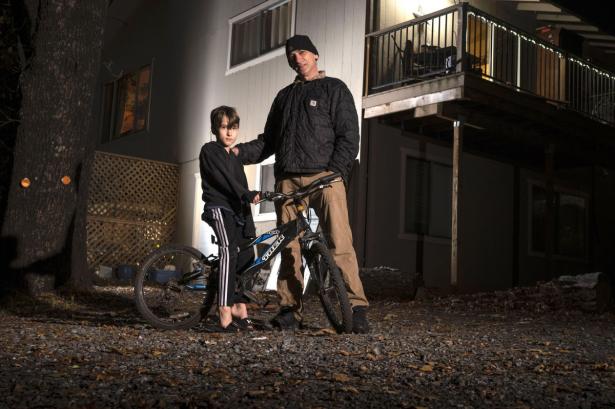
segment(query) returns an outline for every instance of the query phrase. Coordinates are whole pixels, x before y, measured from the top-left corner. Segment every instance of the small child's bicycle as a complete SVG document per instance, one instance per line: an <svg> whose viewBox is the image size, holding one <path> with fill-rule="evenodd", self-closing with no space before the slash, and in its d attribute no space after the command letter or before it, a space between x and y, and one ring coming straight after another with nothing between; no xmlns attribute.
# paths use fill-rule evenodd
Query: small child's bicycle
<svg viewBox="0 0 615 409"><path fill-rule="evenodd" d="M205 256L198 250L188 246L170 244L153 251L145 260L135 278L135 299L138 310L151 325L164 329L176 329L193 327L206 317L214 304L218 291L218 272L219 258L215 256ZM309 222L302 212L306 209L302 199L316 192L342 180L339 174L332 174L319 179L309 185L288 194L267 192L263 192L264 200L288 202L297 208L297 219L262 234L244 246L242 250L268 241L268 245L251 265L238 275L238 290L257 304L263 305L262 298L252 290L263 279L258 272L293 240L299 236L301 252L310 272L310 280L315 283L317 293L328 319L336 331L350 333L352 329L352 312L342 275L335 263L322 233L311 229Z"/></svg>

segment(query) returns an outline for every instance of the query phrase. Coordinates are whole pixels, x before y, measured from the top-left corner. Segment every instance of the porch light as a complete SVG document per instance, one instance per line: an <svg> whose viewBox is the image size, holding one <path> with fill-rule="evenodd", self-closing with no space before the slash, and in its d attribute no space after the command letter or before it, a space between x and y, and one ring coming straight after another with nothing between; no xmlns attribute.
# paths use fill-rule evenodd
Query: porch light
<svg viewBox="0 0 615 409"><path fill-rule="evenodd" d="M65 185L67 185L71 183L71 178L68 176L66 175L61 178L61 182Z"/></svg>
<svg viewBox="0 0 615 409"><path fill-rule="evenodd" d="M22 178L20 182L21 187L25 189L26 188L30 187L31 183L30 179L26 177L27 178Z"/></svg>

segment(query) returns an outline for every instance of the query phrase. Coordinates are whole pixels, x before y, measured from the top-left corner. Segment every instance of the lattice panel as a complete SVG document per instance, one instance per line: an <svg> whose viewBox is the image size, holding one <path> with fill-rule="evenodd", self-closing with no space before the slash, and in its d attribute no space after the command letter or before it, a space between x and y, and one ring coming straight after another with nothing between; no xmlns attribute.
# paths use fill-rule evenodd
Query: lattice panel
<svg viewBox="0 0 615 409"><path fill-rule="evenodd" d="M157 245L171 241L175 231L177 200L179 181L179 166L171 164L105 153L96 152L89 192L87 232L88 264L92 270L102 264L113 267L122 264L138 264Z"/></svg>

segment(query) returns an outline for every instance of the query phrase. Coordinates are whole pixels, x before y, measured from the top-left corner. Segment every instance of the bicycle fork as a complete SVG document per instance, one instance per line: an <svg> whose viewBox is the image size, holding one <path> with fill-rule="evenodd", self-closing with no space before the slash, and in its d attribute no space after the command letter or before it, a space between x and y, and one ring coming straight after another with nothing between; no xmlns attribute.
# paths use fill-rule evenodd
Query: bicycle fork
<svg viewBox="0 0 615 409"><path fill-rule="evenodd" d="M314 243L321 241L321 237L319 233L308 231L300 239L301 252L305 257L307 266L309 267L310 273L318 284L318 287L322 287L324 281L324 277L322 277L322 269L317 267L318 260L316 255L311 251L311 249Z"/></svg>

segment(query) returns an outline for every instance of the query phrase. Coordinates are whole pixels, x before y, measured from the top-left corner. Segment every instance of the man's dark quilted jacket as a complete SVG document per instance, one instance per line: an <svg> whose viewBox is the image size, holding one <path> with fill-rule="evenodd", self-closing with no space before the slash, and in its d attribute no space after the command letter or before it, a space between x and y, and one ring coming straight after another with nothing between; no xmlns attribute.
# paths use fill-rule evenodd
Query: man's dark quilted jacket
<svg viewBox="0 0 615 409"><path fill-rule="evenodd" d="M352 96L348 88L341 80L329 77L304 82L298 80L281 90L275 98L268 116L264 132L256 140L238 145L240 159L245 164L257 163L276 153L274 171L276 178L285 173L316 173L327 170L340 172L346 179L359 148L359 137L357 113Z"/></svg>

